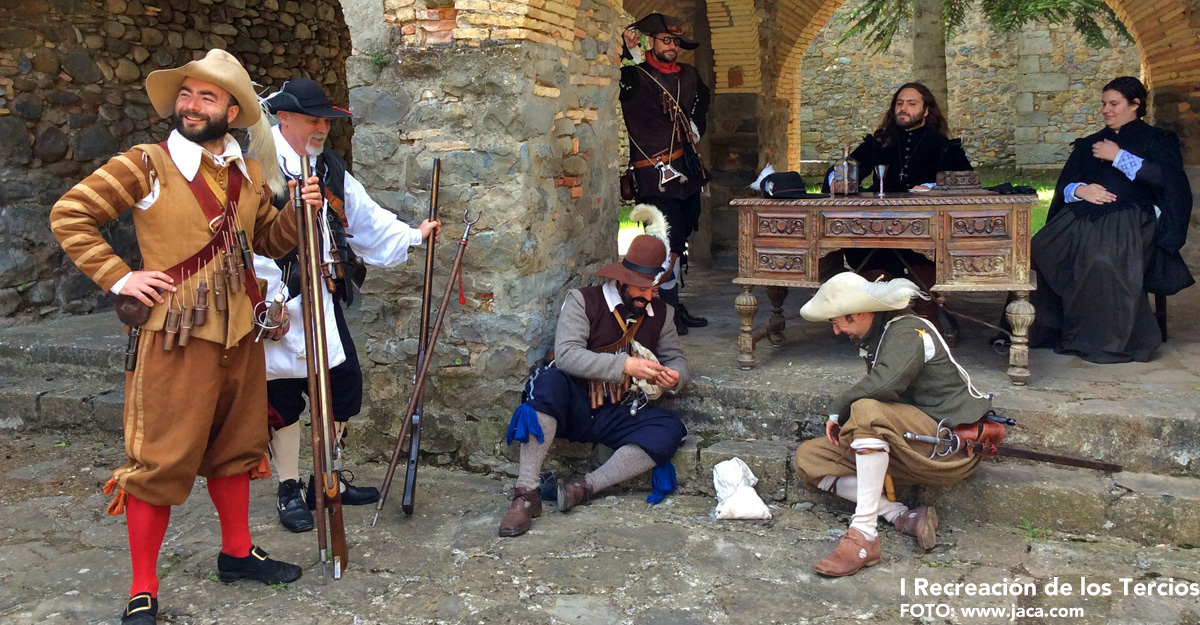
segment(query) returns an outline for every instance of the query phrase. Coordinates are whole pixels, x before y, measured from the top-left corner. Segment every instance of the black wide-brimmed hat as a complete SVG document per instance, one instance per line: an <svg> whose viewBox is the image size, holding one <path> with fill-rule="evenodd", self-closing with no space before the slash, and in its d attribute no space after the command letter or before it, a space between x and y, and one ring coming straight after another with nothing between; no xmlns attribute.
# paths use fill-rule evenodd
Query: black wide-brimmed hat
<svg viewBox="0 0 1200 625"><path fill-rule="evenodd" d="M792 199L821 198L828 197L827 194L807 192L805 184L799 173L792 171L773 173L767 176L761 182L763 197L774 199Z"/></svg>
<svg viewBox="0 0 1200 625"><path fill-rule="evenodd" d="M660 13L651 13L634 24L633 28L644 34L651 36L661 33L665 33L679 39L679 47L688 50L694 50L700 45L696 42L683 36L683 28L679 19L671 16L667 16Z"/></svg>
<svg viewBox="0 0 1200 625"><path fill-rule="evenodd" d="M293 112L320 118L348 118L352 116L349 111L333 105L322 87L315 81L305 78L299 78L287 81L279 91L264 100L269 112L276 115L282 111Z"/></svg>

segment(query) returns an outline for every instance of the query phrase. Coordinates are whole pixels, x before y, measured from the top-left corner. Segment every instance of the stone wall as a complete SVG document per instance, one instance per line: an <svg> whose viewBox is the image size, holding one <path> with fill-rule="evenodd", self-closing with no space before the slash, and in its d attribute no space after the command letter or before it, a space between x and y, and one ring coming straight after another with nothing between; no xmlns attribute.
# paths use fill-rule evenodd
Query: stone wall
<svg viewBox="0 0 1200 625"><path fill-rule="evenodd" d="M962 137L967 153L977 167L1032 168L1061 168L1074 138L1096 131L1104 125L1097 105L1101 86L1117 75L1141 75L1140 59L1135 45L1115 35L1109 36L1115 47L1108 51L1088 47L1072 27L1039 24L1018 34L1002 35L989 28L977 12L969 17L966 27L947 44L947 66L951 133ZM874 55L859 37L835 44L848 27L840 19L859 2L850 0L834 16L814 39L804 58L800 89L802 99L799 115L802 159L828 162L840 153L840 144L855 145L876 126L896 87L911 79L911 28L902 29L887 55Z"/></svg>
<svg viewBox="0 0 1200 625"><path fill-rule="evenodd" d="M48 210L61 194L112 156L136 144L164 140L170 124L157 116L144 91L144 78L153 70L180 66L215 47L228 49L243 61L253 79L273 91L288 78L306 76L324 83L335 103L348 103L343 64L351 49L338 0L305 1L287 0L167 0L143 3L139 0L24 0L0 5L0 125L0 203L4 221L0 239L0 325L28 321L61 311L81 314L106 305L109 299L64 256L48 230ZM128 226L116 223L105 228L115 249L127 259L134 257L135 244ZM350 154L350 127L335 127L331 141L335 149Z"/></svg>
<svg viewBox="0 0 1200 625"><path fill-rule="evenodd" d="M421 448L437 461L487 466L503 452L504 432L529 366L551 348L558 312L567 289L584 285L598 266L616 259L618 138L619 27L614 7L601 0L520 3L465 0L440 6L388 2L384 14L395 35L385 58L357 53L346 64L352 104L357 113L354 141L360 179L378 200L412 223L427 214L432 161L441 158L440 212L446 228L437 249L436 296L441 296L463 227L463 210L480 215L464 254L463 306L452 298L433 362L426 403L427 421ZM382 457L390 451L410 391L416 357L423 251L395 269L372 269L364 287L362 359L368 388L359 448Z"/></svg>

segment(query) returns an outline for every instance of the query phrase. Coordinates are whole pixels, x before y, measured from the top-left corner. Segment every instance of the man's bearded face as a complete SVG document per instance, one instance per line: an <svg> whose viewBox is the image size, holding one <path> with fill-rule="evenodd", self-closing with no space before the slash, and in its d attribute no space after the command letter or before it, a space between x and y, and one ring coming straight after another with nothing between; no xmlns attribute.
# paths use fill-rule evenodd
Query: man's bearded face
<svg viewBox="0 0 1200 625"><path fill-rule="evenodd" d="M922 126L928 113L923 97L916 89L906 88L897 95L894 108L896 124L902 129L909 130Z"/></svg>
<svg viewBox="0 0 1200 625"><path fill-rule="evenodd" d="M652 46L650 53L661 63L668 64L676 61L678 54L678 39L673 35L669 33L657 33L651 37ZM671 43L664 43L664 40L669 40Z"/></svg>
<svg viewBox="0 0 1200 625"><path fill-rule="evenodd" d="M641 288L635 287L625 284L620 284L618 290L626 310L631 317L636 318L640 317L645 314L646 310L657 291L657 287Z"/></svg>
<svg viewBox="0 0 1200 625"><path fill-rule="evenodd" d="M221 139L228 133L230 127L225 112L210 117L197 110L184 110L177 113L175 128L187 139L198 144L203 144Z"/></svg>
<svg viewBox="0 0 1200 625"><path fill-rule="evenodd" d="M321 154L331 128L331 123L329 119L322 118L294 112L284 111L279 113L280 123L280 131L293 147L298 143L302 144L305 152L311 156L317 156Z"/></svg>

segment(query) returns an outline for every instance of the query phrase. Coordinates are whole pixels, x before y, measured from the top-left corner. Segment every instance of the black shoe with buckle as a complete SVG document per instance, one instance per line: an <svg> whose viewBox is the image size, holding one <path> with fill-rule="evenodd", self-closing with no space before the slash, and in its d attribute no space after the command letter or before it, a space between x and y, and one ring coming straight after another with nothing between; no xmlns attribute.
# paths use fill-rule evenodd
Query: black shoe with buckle
<svg viewBox="0 0 1200 625"><path fill-rule="evenodd" d="M314 526L314 519L303 498L304 484L298 480L289 479L279 484L277 494L278 498L277 505L280 523L288 530L295 533L310 531Z"/></svg>
<svg viewBox="0 0 1200 625"><path fill-rule="evenodd" d="M301 567L269 558L267 553L254 545L248 556L239 558L231 556L223 552L219 554L217 568L220 581L230 583L244 578L256 580L269 585L292 582L300 578L302 574Z"/></svg>
<svg viewBox="0 0 1200 625"><path fill-rule="evenodd" d="M707 318L695 316L691 315L684 304L680 303L676 308L676 317L679 322L688 327L705 327L709 323Z"/></svg>
<svg viewBox="0 0 1200 625"><path fill-rule="evenodd" d="M357 487L350 484L354 479L354 473L348 470L343 470L339 472L341 484L341 504L351 506L372 504L378 501L380 494L376 487ZM306 493L309 510L315 510L316 503L315 490L315 476L311 476Z"/></svg>
<svg viewBox="0 0 1200 625"><path fill-rule="evenodd" d="M122 625L155 625L157 621L158 603L156 598L147 593L140 593L130 598L121 619Z"/></svg>

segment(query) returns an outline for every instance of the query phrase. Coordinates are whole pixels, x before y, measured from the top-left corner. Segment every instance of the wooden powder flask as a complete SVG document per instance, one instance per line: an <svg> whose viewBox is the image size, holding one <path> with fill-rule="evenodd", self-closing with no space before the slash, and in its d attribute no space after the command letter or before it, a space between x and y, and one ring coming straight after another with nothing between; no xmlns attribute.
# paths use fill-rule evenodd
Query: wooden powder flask
<svg viewBox="0 0 1200 625"><path fill-rule="evenodd" d="M190 307L184 307L181 312L180 321L180 328L177 343L179 347L185 347L189 341L192 328L194 323L193 318L194 310Z"/></svg>
<svg viewBox="0 0 1200 625"><path fill-rule="evenodd" d="M241 266L239 267L240 273L244 272L245 268L253 266L253 257L251 249L249 245L246 233L243 229L239 229L236 234L238 243L241 251L241 256L240 260Z"/></svg>
<svg viewBox="0 0 1200 625"><path fill-rule="evenodd" d="M195 296L196 300L195 306L193 310L193 319L192 324L195 328L204 326L207 320L208 306L208 285L206 281L202 281L197 288Z"/></svg>
<svg viewBox="0 0 1200 625"><path fill-rule="evenodd" d="M168 299L168 310L165 321L164 330L163 351L171 351L174 346L176 338L179 332L181 316L180 313L175 311L171 306L172 299Z"/></svg>
<svg viewBox="0 0 1200 625"><path fill-rule="evenodd" d="M220 266L218 267L213 276L213 287L214 307L216 311L223 312L227 310L227 303L224 280Z"/></svg>

